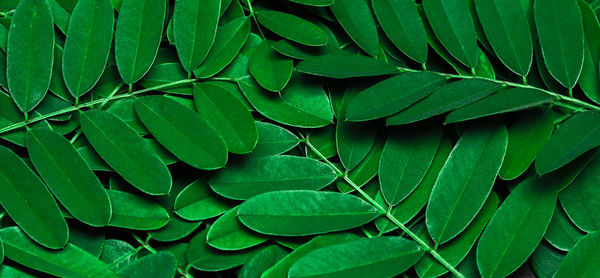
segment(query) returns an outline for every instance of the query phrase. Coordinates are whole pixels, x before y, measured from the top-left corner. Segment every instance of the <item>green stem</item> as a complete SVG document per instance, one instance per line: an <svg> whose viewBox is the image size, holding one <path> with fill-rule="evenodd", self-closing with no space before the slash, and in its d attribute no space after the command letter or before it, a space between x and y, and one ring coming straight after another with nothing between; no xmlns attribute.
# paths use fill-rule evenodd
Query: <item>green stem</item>
<svg viewBox="0 0 600 278"><path fill-rule="evenodd" d="M134 233L130 233L135 240L145 249L149 251L154 254L158 253L155 249L148 244L149 239L148 239L145 241L144 241L136 235ZM193 276L183 269L179 267L177 267L177 272L178 272L184 277L189 278L193 278Z"/></svg>
<svg viewBox="0 0 600 278"><path fill-rule="evenodd" d="M301 135L304 143L318 156L333 170L339 175L360 194L372 205L384 215L393 223L401 229L411 238L415 241L436 259L440 263L456 276L461 278L465 278L458 270L447 261L424 241L405 226L387 210L364 191L348 177L349 176L332 163L310 143L308 139Z"/></svg>
<svg viewBox="0 0 600 278"><path fill-rule="evenodd" d="M254 11L250 0L246 0L250 14L250 15L255 22L258 30L260 34L264 41L266 38L255 15L255 11Z"/></svg>

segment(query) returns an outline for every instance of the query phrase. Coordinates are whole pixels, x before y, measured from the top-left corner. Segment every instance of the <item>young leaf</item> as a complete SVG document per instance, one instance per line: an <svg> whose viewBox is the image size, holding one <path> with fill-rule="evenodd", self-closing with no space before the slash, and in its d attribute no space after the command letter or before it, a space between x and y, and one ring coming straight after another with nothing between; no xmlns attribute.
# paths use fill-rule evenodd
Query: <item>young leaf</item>
<svg viewBox="0 0 600 278"><path fill-rule="evenodd" d="M475 5L478 17L486 36L499 59L512 71L522 76L526 76L530 69L532 63L533 53L533 49L531 35L526 15L520 0L475 0Z"/></svg>
<svg viewBox="0 0 600 278"><path fill-rule="evenodd" d="M503 124L496 123L491 125L472 127L463 134L455 146L446 163L442 169L431 194L426 213L427 226L429 233L438 245L449 241L466 228L481 208L490 193L506 151L507 141L507 131Z"/></svg>
<svg viewBox="0 0 600 278"><path fill-rule="evenodd" d="M221 7L221 0L215 0L202 3L198 1L190 0L179 0L175 2L173 16L173 35L175 44L179 58L184 69L190 73L202 63L208 54L215 40Z"/></svg>
<svg viewBox="0 0 600 278"><path fill-rule="evenodd" d="M359 47L368 54L373 57L379 56L379 41L376 23L369 5L369 1L363 0L336 0L334 4L329 7L331 11L337 20L346 32Z"/></svg>
<svg viewBox="0 0 600 278"><path fill-rule="evenodd" d="M355 77L362 77L388 75L398 73L398 69L391 64L378 60L360 55L338 54L329 54L327 55L319 56L312 58L306 59L297 64L296 69L301 72L314 75L340 79Z"/></svg>
<svg viewBox="0 0 600 278"><path fill-rule="evenodd" d="M251 56L249 62L249 66L250 72L257 82L259 84L264 88L272 92L281 92L288 83L292 75L293 67L293 60L281 55L271 48L271 42L265 39L254 51Z"/></svg>
<svg viewBox="0 0 600 278"><path fill-rule="evenodd" d="M24 161L9 149L5 147L0 147L0 203L5 211L22 230L35 241L45 247L53 249L59 249L64 247L68 240L68 227L54 198L40 179L24 162Z"/></svg>
<svg viewBox="0 0 600 278"><path fill-rule="evenodd" d="M177 157L188 164L197 168L209 170L223 167L227 160L227 149L223 140L219 134L195 112L181 104L164 96L146 96L137 100L135 105L135 109L140 119L152 134L163 146Z"/></svg>
<svg viewBox="0 0 600 278"><path fill-rule="evenodd" d="M65 83L72 95L77 98L89 91L99 80L105 68L111 48L113 36L114 18L114 14L112 6L109 0L83 0L77 2L70 20L69 29L67 33L62 61L62 67Z"/></svg>
<svg viewBox="0 0 600 278"><path fill-rule="evenodd" d="M290 269L288 277L393 277L405 271L413 265L423 256L424 252L422 248L414 242L400 237L380 237L359 240L341 244L325 247L309 253L296 262Z"/></svg>
<svg viewBox="0 0 600 278"><path fill-rule="evenodd" d="M228 151L237 154L243 154L251 152L256 144L258 139L258 131L253 117L243 103L227 90L219 86L202 83L194 85L194 99L198 113L210 125L219 133L225 142Z"/></svg>
<svg viewBox="0 0 600 278"><path fill-rule="evenodd" d="M22 0L18 5L11 20L7 46L7 82L13 99L20 110L26 113L33 109L44 97L49 87L52 73L54 42L54 31L52 15L47 1L31 0Z"/></svg>
<svg viewBox="0 0 600 278"><path fill-rule="evenodd" d="M304 157L281 155L275 156L251 157L231 164L226 168L216 173L211 179L209 183L212 189L217 193L228 198L233 199L244 200L263 193L268 192L284 190L319 190L332 183L336 178L334 171L325 164L317 160Z"/></svg>
<svg viewBox="0 0 600 278"><path fill-rule="evenodd" d="M117 66L120 74L124 82L130 85L136 82L143 77L150 68L155 59L162 36L163 27L163 23L166 11L166 1L162 0L125 0L120 10L116 26L115 39L115 57Z"/></svg>
<svg viewBox="0 0 600 278"><path fill-rule="evenodd" d="M534 1L534 13L537 30L545 64L548 70L553 77L565 87L572 89L576 84L582 69L584 54L584 37L581 10L577 4L576 0L547 0L547 1Z"/></svg>
<svg viewBox="0 0 600 278"><path fill-rule="evenodd" d="M404 129L400 130L395 130L388 136L379 164L379 178L382 195L389 205L394 206L399 203L412 193L424 178L433 160L441 140L443 129L436 126L431 127L423 127L413 130Z"/></svg>
<svg viewBox="0 0 600 278"><path fill-rule="evenodd" d="M113 114L109 112L97 110L92 110L80 114L81 126L84 134L98 154L106 161L108 165L118 173L126 180L141 191L153 195L161 195L166 194L170 191L172 182L170 173L165 165L145 141L128 125Z"/></svg>
<svg viewBox="0 0 600 278"><path fill-rule="evenodd" d="M589 150L600 145L600 137L597 135L600 134L600 113L595 111L576 113L575 115L564 122L560 126L553 134L550 139L543 147L536 159L535 166L537 172L543 175L559 168L563 166ZM565 142L569 142L567 145Z"/></svg>
<svg viewBox="0 0 600 278"><path fill-rule="evenodd" d="M322 46L327 44L328 40L328 36L320 27L309 21L288 13L270 10L261 10L256 12L256 17L259 23L274 33L289 40L302 44L310 46Z"/></svg>
<svg viewBox="0 0 600 278"><path fill-rule="evenodd" d="M209 229L206 240L209 245L220 250L239 250L248 248L263 243L269 239L249 229L240 223L237 216L238 206L230 210L218 218Z"/></svg>
<svg viewBox="0 0 600 278"><path fill-rule="evenodd" d="M137 230L151 230L160 228L166 225L169 221L169 215L163 207L156 203L140 196L125 192L114 190L108 190L108 195L109 195L113 210L113 214L109 224L110 226Z"/></svg>
<svg viewBox="0 0 600 278"><path fill-rule="evenodd" d="M292 236L309 235L344 230L364 225L374 219L379 213L373 206L357 197L340 193L297 190L298 191L278 191L266 193L256 196L242 203L238 210L238 216L241 222L248 227L263 234Z"/></svg>
<svg viewBox="0 0 600 278"><path fill-rule="evenodd" d="M44 180L48 187L66 209L77 219L91 226L106 226L111 218L111 205L106 191L98 179L85 162L79 155L71 143L61 135L50 129L35 128L28 131L26 137L27 147L31 160L37 171Z"/></svg>
<svg viewBox="0 0 600 278"><path fill-rule="evenodd" d="M211 190L208 184L200 180L196 180L181 191L177 196L174 203L174 213L186 220L193 221L203 220L217 216L233 208L234 204L228 200L220 197Z"/></svg>
<svg viewBox="0 0 600 278"><path fill-rule="evenodd" d="M559 267L554 277L560 278L565 277L575 277L590 278L600 276L600 256L597 251L597 248L600 244L600 231L591 233L581 239L568 253Z"/></svg>

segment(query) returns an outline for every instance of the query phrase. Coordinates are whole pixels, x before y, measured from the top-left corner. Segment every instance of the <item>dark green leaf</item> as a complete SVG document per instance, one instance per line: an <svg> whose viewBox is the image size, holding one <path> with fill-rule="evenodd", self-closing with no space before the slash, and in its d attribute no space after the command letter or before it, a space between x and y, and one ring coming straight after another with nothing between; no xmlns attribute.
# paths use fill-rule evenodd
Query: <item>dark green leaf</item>
<svg viewBox="0 0 600 278"><path fill-rule="evenodd" d="M398 73L398 69L392 65L379 60L359 55L339 54L330 54L302 60L297 66L296 69L301 72L314 75L340 79L355 77L377 76Z"/></svg>
<svg viewBox="0 0 600 278"><path fill-rule="evenodd" d="M281 92L288 83L292 75L293 67L293 60L290 59L281 55L271 48L271 41L265 40L256 48L250 57L249 64L250 73L261 86L271 92Z"/></svg>
<svg viewBox="0 0 600 278"><path fill-rule="evenodd" d="M320 27L309 21L287 13L270 10L261 10L256 12L256 17L259 23L274 33L289 40L302 44L310 46L319 46L326 45L328 41L328 36Z"/></svg>
<svg viewBox="0 0 600 278"><path fill-rule="evenodd" d="M146 277L161 278L171 278L175 276L176 268L176 261L174 255L169 252L160 252L148 255L133 262L118 271L119 277L126 278L142 278Z"/></svg>
<svg viewBox="0 0 600 278"><path fill-rule="evenodd" d="M573 277L590 278L600 276L600 255L597 251L597 248L600 244L600 232L597 231L589 234L580 240L565 257L554 276L558 278L567 277Z"/></svg>
<svg viewBox="0 0 600 278"><path fill-rule="evenodd" d="M560 250L567 251L573 247L585 234L581 231L573 224L564 211L559 205L557 205L547 230L544 237L547 241L555 247Z"/></svg>
<svg viewBox="0 0 600 278"><path fill-rule="evenodd" d="M237 215L238 207L235 207L230 210L218 218L209 229L206 240L209 245L220 250L239 250L248 248L263 243L269 239L245 227L238 219Z"/></svg>
<svg viewBox="0 0 600 278"><path fill-rule="evenodd" d="M576 226L585 231L590 232L600 230L600 207L597 205L600 201L600 189L598 175L600 172L600 160L597 155L573 182L559 194L560 202L565 210L570 219L574 222Z"/></svg>
<svg viewBox="0 0 600 278"><path fill-rule="evenodd" d="M200 180L197 180L189 185L179 193L174 203L174 212L179 216L190 221L196 221L211 218L219 215L229 210L234 206L233 203L217 195L210 189L208 184Z"/></svg>
<svg viewBox="0 0 600 278"><path fill-rule="evenodd" d="M167 212L163 207L149 199L146 199L140 196L116 190L108 190L113 210L113 214L109 224L111 226L139 230L151 230L160 228L166 225L169 220L169 216Z"/></svg>
<svg viewBox="0 0 600 278"><path fill-rule="evenodd" d="M255 147L252 152L252 155L257 156L264 156L281 154L295 147L299 142L298 137L286 129L270 123L262 122L256 122L258 133L258 140Z"/></svg>

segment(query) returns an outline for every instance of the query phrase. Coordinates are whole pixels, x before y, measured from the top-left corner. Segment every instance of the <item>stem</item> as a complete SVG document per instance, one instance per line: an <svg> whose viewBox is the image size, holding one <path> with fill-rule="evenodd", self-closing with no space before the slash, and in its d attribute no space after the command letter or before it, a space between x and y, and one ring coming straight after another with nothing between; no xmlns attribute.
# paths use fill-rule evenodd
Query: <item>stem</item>
<svg viewBox="0 0 600 278"><path fill-rule="evenodd" d="M100 104L112 100L131 97L139 94L168 87L178 85L191 83L197 80L195 79L185 79L177 81L155 86L125 94L115 95L108 97L80 104L75 106L69 107L59 110L24 121L13 124L0 129L0 134L2 134L16 129L21 128L29 124L41 121L52 117L61 115L75 111L98 104Z"/></svg>
<svg viewBox="0 0 600 278"><path fill-rule="evenodd" d="M378 203L357 185L343 172L332 163L310 143L308 139L301 135L304 143L318 156L333 170L339 175L351 186L367 200L372 205L384 215L392 222L406 233L411 238L424 248L425 251L430 253L434 258L451 272L458 277L463 278L465 277L453 266L418 236L405 226L386 209Z"/></svg>
<svg viewBox="0 0 600 278"><path fill-rule="evenodd" d="M155 249L148 244L149 239L146 241L141 240L138 236L133 233L130 233L135 240L145 249L149 251L154 254L158 253ZM178 272L184 277L188 278L192 278L194 277L180 267L177 267L177 272Z"/></svg>
<svg viewBox="0 0 600 278"><path fill-rule="evenodd" d="M249 10L251 18L252 17L256 24L258 30L262 38L264 39L266 38L255 15L255 11L254 11L252 6L250 0L246 0Z"/></svg>

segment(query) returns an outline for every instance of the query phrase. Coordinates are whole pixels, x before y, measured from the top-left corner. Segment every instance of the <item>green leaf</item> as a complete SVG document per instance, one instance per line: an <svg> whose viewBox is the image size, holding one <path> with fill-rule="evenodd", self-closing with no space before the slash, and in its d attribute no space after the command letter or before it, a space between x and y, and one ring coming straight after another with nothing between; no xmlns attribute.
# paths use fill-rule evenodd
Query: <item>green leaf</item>
<svg viewBox="0 0 600 278"><path fill-rule="evenodd" d="M26 137L28 153L37 171L44 180L48 187L65 208L77 219L91 226L106 226L111 218L111 210L110 201L104 188L98 179L68 140L56 132L49 129L35 128L28 131Z"/></svg>
<svg viewBox="0 0 600 278"><path fill-rule="evenodd" d="M194 99L199 115L220 134L224 141L228 151L237 154L243 154L251 152L256 144L258 139L258 131L254 119L251 114L241 101L240 101L231 93L222 87L214 85L202 83L197 83L194 88Z"/></svg>
<svg viewBox="0 0 600 278"><path fill-rule="evenodd" d="M54 32L52 15L47 1L31 0L24 0L19 2L10 24L7 48L7 79L12 98L20 110L26 113L34 108L44 97L49 87L52 71L54 44Z"/></svg>
<svg viewBox="0 0 600 278"><path fill-rule="evenodd" d="M353 170L348 173L348 177L357 185L361 187L371 180L378 172L379 163L380 159L385 143L384 138L376 139L376 140L373 146L366 156ZM340 192L345 193L351 192L355 190L354 188L349 185L344 181L338 180L336 184L337 187Z"/></svg>
<svg viewBox="0 0 600 278"><path fill-rule="evenodd" d="M327 55L319 56L312 58L306 59L297 64L296 69L300 72L319 76L323 76L332 78L341 79L356 77L379 76L393 74L400 72L394 66L385 62L364 56L359 55L341 54L329 54Z"/></svg>
<svg viewBox="0 0 600 278"><path fill-rule="evenodd" d="M139 81L139 85L145 88L151 88L157 86L162 86L172 82L183 80L187 78L187 74L180 64L171 62L169 63L157 64L151 67L145 76ZM176 86L168 86L157 90L159 91L173 94L188 95L192 95L193 90L191 84L181 84Z"/></svg>
<svg viewBox="0 0 600 278"><path fill-rule="evenodd" d="M584 31L584 59L581 74L578 83L585 95L595 102L600 102L600 70L598 66L600 59L600 24L595 13L593 8L583 0L579 0L578 3L581 11Z"/></svg>
<svg viewBox="0 0 600 278"><path fill-rule="evenodd" d="M328 36L320 27L309 21L288 13L270 10L260 10L255 12L258 22L272 32L284 38L302 44L310 46L319 46L326 45L328 41Z"/></svg>
<svg viewBox="0 0 600 278"><path fill-rule="evenodd" d="M530 69L532 63L533 53L533 49L531 35L527 18L520 0L475 0L475 5L478 17L486 36L499 59L512 71L522 76L526 76Z"/></svg>
<svg viewBox="0 0 600 278"><path fill-rule="evenodd" d="M113 211L112 217L109 224L110 226L137 230L151 230L160 228L166 225L169 221L169 216L166 210L158 204L150 200L134 194L115 190L108 190L108 194L112 205Z"/></svg>
<svg viewBox="0 0 600 278"><path fill-rule="evenodd" d="M213 1L202 3L198 1L190 0L179 0L175 2L173 14L173 35L175 44L179 58L184 69L190 73L202 63L208 54L215 40L221 7L221 0Z"/></svg>
<svg viewBox="0 0 600 278"><path fill-rule="evenodd" d="M549 179L544 180L535 176L527 179L519 184L502 204L482 234L477 247L477 264L483 277L505 277L518 268L529 257L541 240L551 219L557 199L557 191L553 188L548 186Z"/></svg>
<svg viewBox="0 0 600 278"><path fill-rule="evenodd" d="M499 114L522 110L550 102L556 98L554 96L537 89L525 88L512 88L510 89L502 90L477 102L471 104L458 109L448 114L446 118L446 123L448 124Z"/></svg>
<svg viewBox="0 0 600 278"><path fill-rule="evenodd" d="M430 127L421 127L414 129L397 129L392 131L387 140L379 163L379 178L382 195L388 204L394 206L402 201L414 191L424 178L433 160L441 140L443 129L437 126Z"/></svg>
<svg viewBox="0 0 600 278"><path fill-rule="evenodd" d="M450 53L455 58L469 68L475 68L477 64L479 52L477 45L477 37L473 21L468 7L466 1L462 0L424 0L422 4L427 17L432 28L437 38L441 43Z"/></svg>
<svg viewBox="0 0 600 278"><path fill-rule="evenodd" d="M279 123L296 127L313 128L329 125L333 122L333 114L329 101L321 83L313 79L298 75L293 78L295 80L279 95L273 94L264 90L251 78L246 78L239 80L238 84L244 95L255 109L264 116Z"/></svg>
<svg viewBox="0 0 600 278"><path fill-rule="evenodd" d="M252 155L257 156L262 156L275 155L287 152L299 143L298 137L286 129L266 122L256 122L258 134L258 140L255 147L252 152Z"/></svg>
<svg viewBox="0 0 600 278"><path fill-rule="evenodd" d="M117 277L117 275L110 269L108 265L99 260L94 256L72 244L67 244L62 250L48 250L38 245L32 241L17 227L8 227L0 230L0 236L5 248L6 256L12 260L33 269L59 277ZM14 276L18 278L23 276Z"/></svg>
<svg viewBox="0 0 600 278"><path fill-rule="evenodd" d="M379 213L372 205L355 196L331 192L321 192L298 190L296 191L278 191L266 193L256 196L244 202L238 210L238 216L241 222L248 227L263 234L293 236L317 234L349 229L363 225L374 219Z"/></svg>
<svg viewBox="0 0 600 278"><path fill-rule="evenodd" d="M272 92L281 92L288 83L292 75L293 67L293 60L281 55L271 48L271 41L265 40L256 48L250 57L249 64L250 72L260 86Z"/></svg>
<svg viewBox="0 0 600 278"><path fill-rule="evenodd" d="M107 164L131 184L145 193L153 195L161 195L166 194L170 191L172 182L170 173L165 165L145 141L128 125L113 114L109 112L97 110L92 110L80 114L81 125L83 133L97 152Z"/></svg>
<svg viewBox="0 0 600 278"><path fill-rule="evenodd" d="M284 190L319 190L332 183L336 178L335 172L328 166L320 161L304 157L284 155L278 155L276 156L250 157L229 164L227 168L218 172L212 177L209 183L212 189L217 193L231 199L244 200L263 193Z"/></svg>
<svg viewBox="0 0 600 278"><path fill-rule="evenodd" d="M515 122L508 130L508 143L506 155L499 173L501 179L510 180L517 178L527 170L544 145L550 137L554 127L554 118L553 113L550 109L544 108L537 108L525 112L519 116Z"/></svg>
<svg viewBox="0 0 600 278"><path fill-rule="evenodd" d="M424 25L418 12L416 4L410 0L374 0L372 4L374 12L382 28L385 33L396 47L412 59L420 63L425 63L427 60L427 53L428 49L427 42L427 36Z"/></svg>
<svg viewBox="0 0 600 278"><path fill-rule="evenodd" d="M331 11L337 20L346 32L361 49L371 56L376 57L379 53L379 41L375 18L374 18L368 1L364 0L336 0L334 4L329 7Z"/></svg>
<svg viewBox="0 0 600 278"><path fill-rule="evenodd" d="M584 33L582 21L582 15L576 0L550 0L546 1L535 1L534 6L534 13L540 45L542 50L543 58L546 66L552 76L565 87L572 89L576 84L582 69L584 54Z"/></svg>
<svg viewBox="0 0 600 278"><path fill-rule="evenodd" d="M600 244L600 232L597 231L589 234L580 240L569 252L565 257L554 276L558 278L565 277L575 277L590 278L600 276L600 256L597 251L597 248Z"/></svg>
<svg viewBox="0 0 600 278"><path fill-rule="evenodd" d="M536 275L541 278L548 278L553 277L560 264L563 260L565 255L548 244L542 241L535 250L532 254L529 259L530 265Z"/></svg>
<svg viewBox="0 0 600 278"><path fill-rule="evenodd" d="M248 248L263 243L269 239L245 227L238 219L237 215L238 207L235 207L230 210L218 218L209 229L206 240L209 245L220 250L239 250Z"/></svg>
<svg viewBox="0 0 600 278"><path fill-rule="evenodd" d="M9 149L5 147L0 147L0 204L13 221L29 236L38 243L48 248L55 249L63 248L67 242L68 238L68 228L56 202L51 194L36 174L26 165L24 161Z"/></svg>
<svg viewBox="0 0 600 278"><path fill-rule="evenodd" d="M423 256L424 252L422 248L414 242L400 237L380 237L359 240L341 244L326 247L313 251L302 258L291 267L288 277L393 277L405 271L413 265Z"/></svg>
<svg viewBox="0 0 600 278"><path fill-rule="evenodd" d="M255 248L235 252L218 250L208 245L206 241L207 235L209 229L204 229L190 240L186 254L186 258L190 265L191 265L196 269L203 271L220 271L233 268L243 264L260 250Z"/></svg>
<svg viewBox="0 0 600 278"><path fill-rule="evenodd" d="M600 230L600 207L597 205L600 201L600 191L598 175L600 168L600 160L597 155L567 188L559 193L560 202L568 216L575 224L578 227L584 231L589 232Z"/></svg>
<svg viewBox="0 0 600 278"><path fill-rule="evenodd" d="M249 17L241 17L218 27L214 42L207 56L197 69L194 70L194 75L199 78L207 78L216 74L222 70L234 60L242 48L249 37L251 24Z"/></svg>
<svg viewBox="0 0 600 278"><path fill-rule="evenodd" d="M141 278L145 277L164 278L170 278L175 276L176 270L176 260L174 255L169 252L158 252L158 253L147 255L131 263L119 270L119 277L126 278Z"/></svg>
<svg viewBox="0 0 600 278"><path fill-rule="evenodd" d="M384 80L367 89L354 98L348 105L346 114L346 118L351 121L363 121L375 119L391 115L405 108L427 96L446 81L445 77L433 73L423 72L409 72L399 74L395 76Z"/></svg>
<svg viewBox="0 0 600 278"><path fill-rule="evenodd" d="M581 231L573 224L559 204L555 209L549 225L545 234L544 237L548 242L558 249L564 251L568 251L586 234Z"/></svg>
<svg viewBox="0 0 600 278"><path fill-rule="evenodd" d="M263 273L262 277L264 278L287 277L290 268L299 260L308 254L316 250L333 245L341 244L360 239L357 235L350 233L332 233L318 236L312 239L308 242L300 246L273 266Z"/></svg>
<svg viewBox="0 0 600 278"><path fill-rule="evenodd" d="M234 207L234 203L217 195L210 189L208 184L200 180L196 180L181 191L177 196L174 203L174 213L186 220L193 221L203 220L217 216L229 210Z"/></svg>
<svg viewBox="0 0 600 278"><path fill-rule="evenodd" d="M146 127L152 134L163 146L177 157L188 164L197 168L209 170L223 167L227 160L227 149L223 140L219 134L195 112L181 104L164 96L146 96L137 100L135 106L137 114Z"/></svg>
<svg viewBox="0 0 600 278"><path fill-rule="evenodd" d="M503 124L494 123L489 125L472 127L463 134L455 146L441 171L431 194L426 213L428 231L437 244L442 244L450 240L463 231L476 215L481 208L490 193L505 154L507 145L507 131Z"/></svg>
<svg viewBox="0 0 600 278"><path fill-rule="evenodd" d="M300 4L318 7L323 7L332 5L335 1L336 0L290 0L290 2L298 3Z"/></svg>
<svg viewBox="0 0 600 278"><path fill-rule="evenodd" d="M166 10L166 1L162 0L140 0L138 1L125 1L121 7L116 25L115 42L115 53L116 63L120 74L124 82L128 84L133 84L143 77L150 68L155 59L162 36L163 26Z"/></svg>
<svg viewBox="0 0 600 278"><path fill-rule="evenodd" d="M502 87L497 83L481 79L463 79L458 81L452 82L444 85L423 99L395 114L386 119L386 123L390 125L400 125L415 122L445 113L472 103L490 95Z"/></svg>
<svg viewBox="0 0 600 278"><path fill-rule="evenodd" d="M66 38L62 64L65 83L72 95L77 98L89 91L98 82L105 68L111 47L113 35L114 19L114 12L111 4L109 0L82 0L77 2L70 20L69 29Z"/></svg>
<svg viewBox="0 0 600 278"><path fill-rule="evenodd" d="M268 269L277 263L290 252L286 249L278 245L272 245L267 247L255 255L245 263L238 273L238 277L243 278L249 278L260 277Z"/></svg>
<svg viewBox="0 0 600 278"><path fill-rule="evenodd" d="M536 159L535 167L537 172L543 175L559 168L596 146L600 145L600 138L598 135L600 131L600 113L595 111L589 111L576 114L561 124L559 128L554 132L550 139L543 147Z"/></svg>

